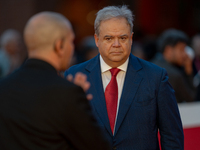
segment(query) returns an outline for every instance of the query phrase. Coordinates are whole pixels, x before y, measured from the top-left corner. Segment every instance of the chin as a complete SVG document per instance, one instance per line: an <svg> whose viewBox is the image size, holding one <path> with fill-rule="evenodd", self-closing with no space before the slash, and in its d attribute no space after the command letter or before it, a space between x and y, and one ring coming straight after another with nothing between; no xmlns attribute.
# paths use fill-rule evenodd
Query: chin
<svg viewBox="0 0 200 150"><path fill-rule="evenodd" d="M110 59L114 62L121 62L127 59L121 56L114 56L114 57Z"/></svg>

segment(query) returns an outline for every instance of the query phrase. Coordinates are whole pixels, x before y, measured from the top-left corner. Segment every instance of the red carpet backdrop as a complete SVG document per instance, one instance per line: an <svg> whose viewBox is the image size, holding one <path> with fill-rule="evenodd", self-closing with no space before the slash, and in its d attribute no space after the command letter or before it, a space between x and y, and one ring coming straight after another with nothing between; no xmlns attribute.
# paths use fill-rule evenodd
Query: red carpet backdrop
<svg viewBox="0 0 200 150"><path fill-rule="evenodd" d="M178 104L181 117L183 125L184 133L184 150L200 150L200 102L194 102L192 103L182 103ZM158 133L159 138L160 139L160 136ZM161 141L159 139L159 142ZM160 148L161 150L161 147Z"/></svg>
<svg viewBox="0 0 200 150"><path fill-rule="evenodd" d="M179 104L179 108L183 125L184 131L184 150L200 150L200 102L195 102L193 103L187 103Z"/></svg>

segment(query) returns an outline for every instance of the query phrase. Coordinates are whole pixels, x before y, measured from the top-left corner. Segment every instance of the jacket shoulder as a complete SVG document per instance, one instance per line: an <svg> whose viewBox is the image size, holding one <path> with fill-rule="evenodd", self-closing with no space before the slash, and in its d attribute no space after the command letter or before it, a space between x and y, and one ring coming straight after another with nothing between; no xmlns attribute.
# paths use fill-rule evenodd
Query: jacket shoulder
<svg viewBox="0 0 200 150"><path fill-rule="evenodd" d="M165 69L149 61L144 60L139 58L137 58L142 67L145 71L148 71L148 73L153 73L153 74L161 72L166 71Z"/></svg>
<svg viewBox="0 0 200 150"><path fill-rule="evenodd" d="M90 68L90 69L94 68L97 63L98 65L98 59L99 61L98 57L99 59L99 55L98 55L93 58L89 60L82 63L78 64L75 65L70 67L69 69L65 71L64 76L68 76L66 75L71 74L73 75L77 73L78 72L86 73L86 68Z"/></svg>

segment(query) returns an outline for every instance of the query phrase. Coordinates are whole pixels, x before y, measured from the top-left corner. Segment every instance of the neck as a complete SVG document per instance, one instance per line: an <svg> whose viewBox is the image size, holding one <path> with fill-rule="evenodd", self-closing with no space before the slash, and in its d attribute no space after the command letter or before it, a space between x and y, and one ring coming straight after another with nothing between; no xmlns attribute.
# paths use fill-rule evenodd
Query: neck
<svg viewBox="0 0 200 150"><path fill-rule="evenodd" d="M44 61L50 64L58 71L60 70L58 62L57 57L49 52L48 54L41 53L34 51L30 52L29 51L28 58L30 58L39 59Z"/></svg>
<svg viewBox="0 0 200 150"><path fill-rule="evenodd" d="M127 59L122 61L118 61L114 62L115 61L110 62L112 61L106 62L104 59L104 62L108 65L113 68L116 68L124 64L128 58Z"/></svg>

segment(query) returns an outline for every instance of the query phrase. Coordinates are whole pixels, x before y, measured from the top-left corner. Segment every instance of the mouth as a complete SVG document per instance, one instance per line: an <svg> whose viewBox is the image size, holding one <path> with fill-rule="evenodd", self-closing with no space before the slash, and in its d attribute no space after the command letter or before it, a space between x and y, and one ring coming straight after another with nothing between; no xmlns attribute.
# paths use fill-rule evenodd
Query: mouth
<svg viewBox="0 0 200 150"><path fill-rule="evenodd" d="M121 54L123 52L121 51L112 51L114 52L110 52L110 54Z"/></svg>
<svg viewBox="0 0 200 150"><path fill-rule="evenodd" d="M122 54L122 52L114 52L110 53L112 56L121 56Z"/></svg>

